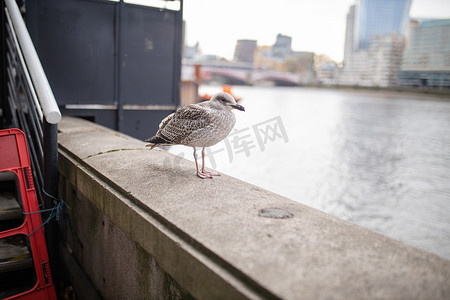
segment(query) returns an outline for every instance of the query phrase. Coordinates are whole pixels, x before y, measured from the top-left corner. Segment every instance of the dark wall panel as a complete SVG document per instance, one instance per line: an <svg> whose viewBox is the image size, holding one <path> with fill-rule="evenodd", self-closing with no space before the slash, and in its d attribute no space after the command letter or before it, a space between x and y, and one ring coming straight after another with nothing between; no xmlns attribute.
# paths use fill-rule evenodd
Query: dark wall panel
<svg viewBox="0 0 450 300"><path fill-rule="evenodd" d="M176 34L177 16L171 12L162 12L156 9L126 5L123 14L124 18L122 39L121 84L121 98L124 104L175 104L174 89L175 70L177 62L176 57Z"/></svg>
<svg viewBox="0 0 450 300"><path fill-rule="evenodd" d="M102 0L40 0L26 2L26 22L53 91L63 113L87 118L101 124L139 138L149 137L158 127L160 120L179 104L181 78L181 54L182 12ZM126 105L138 106L138 109L126 109Z"/></svg>
<svg viewBox="0 0 450 300"><path fill-rule="evenodd" d="M27 1L27 25L57 101L59 105L70 104L114 104L114 26L115 6L110 3L82 1L40 0L38 1Z"/></svg>
<svg viewBox="0 0 450 300"><path fill-rule="evenodd" d="M124 111L124 119L127 120L124 124L123 133L130 135L142 140L146 139L156 134L160 121L168 115L174 111L163 111L165 110L157 111L136 111L130 110L128 111Z"/></svg>

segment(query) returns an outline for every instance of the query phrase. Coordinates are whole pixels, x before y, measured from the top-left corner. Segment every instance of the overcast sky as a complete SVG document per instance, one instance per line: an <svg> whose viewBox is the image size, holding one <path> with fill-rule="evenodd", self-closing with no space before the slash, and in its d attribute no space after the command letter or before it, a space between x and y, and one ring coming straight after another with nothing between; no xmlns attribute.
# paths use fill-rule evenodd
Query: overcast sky
<svg viewBox="0 0 450 300"><path fill-rule="evenodd" d="M259 45L272 45L275 41L277 33L281 33L292 37L292 47L294 51L305 51L328 55L337 62L342 62L345 36L346 15L354 0L280 0L274 1L252 0L184 0L184 19L186 23L186 41L189 45L193 45L198 41L204 54L215 54L229 59L233 57L237 39L256 39ZM411 17L442 18L450 18L450 0L413 0L410 13Z"/></svg>

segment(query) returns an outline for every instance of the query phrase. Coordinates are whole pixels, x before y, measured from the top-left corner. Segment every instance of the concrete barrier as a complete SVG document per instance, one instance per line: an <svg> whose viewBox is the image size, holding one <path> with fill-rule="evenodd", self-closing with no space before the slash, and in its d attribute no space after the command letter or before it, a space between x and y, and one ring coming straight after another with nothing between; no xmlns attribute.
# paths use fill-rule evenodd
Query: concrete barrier
<svg viewBox="0 0 450 300"><path fill-rule="evenodd" d="M78 263L100 295L106 299L356 299L450 299L450 261L401 243L247 183L225 175L209 180L202 180L196 177L193 163L158 149L150 150L141 141L80 119L64 117L59 126L59 147L60 195L70 206L71 227L67 222L61 226L67 251Z"/></svg>

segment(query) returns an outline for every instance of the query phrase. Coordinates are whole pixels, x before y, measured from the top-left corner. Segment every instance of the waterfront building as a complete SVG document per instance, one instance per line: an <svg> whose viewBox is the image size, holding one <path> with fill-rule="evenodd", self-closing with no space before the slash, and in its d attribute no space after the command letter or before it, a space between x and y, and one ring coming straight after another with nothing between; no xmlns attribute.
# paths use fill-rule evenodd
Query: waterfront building
<svg viewBox="0 0 450 300"><path fill-rule="evenodd" d="M292 52L291 46L292 42L292 38L288 36L280 34L278 34L276 40L275 44L272 47L272 51L271 56L274 57L284 59Z"/></svg>
<svg viewBox="0 0 450 300"><path fill-rule="evenodd" d="M315 54L311 52L297 51L293 51L289 53L284 62L284 69L286 72L298 74L300 77L302 83L307 84L314 82L316 78L314 67L314 60Z"/></svg>
<svg viewBox="0 0 450 300"><path fill-rule="evenodd" d="M236 46L234 56L234 61L238 62L253 63L254 59L254 53L257 47L257 41L255 40L250 40L244 39L242 40L238 40Z"/></svg>
<svg viewBox="0 0 450 300"><path fill-rule="evenodd" d="M316 68L316 72L317 82L322 85L334 85L336 84L336 80L338 69L338 67L336 63L332 62L327 62L329 63L324 63L317 66Z"/></svg>
<svg viewBox="0 0 450 300"><path fill-rule="evenodd" d="M282 72L286 72L286 60L290 57L293 52L291 48L292 38L286 35L278 34L275 43L271 46L262 46L258 47L254 53L254 67L261 69L268 69L277 70Z"/></svg>
<svg viewBox="0 0 450 300"><path fill-rule="evenodd" d="M351 58L354 51L354 46L355 40L354 36L355 26L355 5L352 5L349 10L349 13L347 14L346 27L345 43L344 54L344 65L346 64L350 64L351 62Z"/></svg>
<svg viewBox="0 0 450 300"><path fill-rule="evenodd" d="M275 43L271 46L261 46L257 47L254 53L254 57L253 66L258 70L272 70L284 73L295 74L302 84L309 84L315 81L314 60L314 53L301 51L293 51L291 47L292 38L286 35L278 34Z"/></svg>
<svg viewBox="0 0 450 300"><path fill-rule="evenodd" d="M407 35L409 22L409 12L411 4L411 0L359 0L355 5L351 6L347 18L347 22L343 69L339 80L340 84L349 85L374 86L379 86L383 87L394 86L398 85L398 71L400 66L405 43L405 36Z"/></svg>
<svg viewBox="0 0 450 300"><path fill-rule="evenodd" d="M412 0L359 0L356 9L356 22L357 26L355 28L357 36L357 40L355 46L357 50L368 49L370 41L373 36L386 35L397 33L406 36L409 24L409 12Z"/></svg>
<svg viewBox="0 0 450 300"><path fill-rule="evenodd" d="M184 44L182 56L184 58L192 59L193 58L197 55L199 55L201 51L200 50L199 42L198 42L193 46L191 46Z"/></svg>
<svg viewBox="0 0 450 300"><path fill-rule="evenodd" d="M340 74L338 82L344 85L353 85L357 82L358 74L357 70L355 69L357 65L357 59L360 54L356 53L354 45L355 43L355 23L356 19L355 15L356 5L352 5L349 10L349 13L347 14L345 42L343 67Z"/></svg>
<svg viewBox="0 0 450 300"><path fill-rule="evenodd" d="M440 19L436 20L429 20L421 22L417 22L415 26L412 27L410 40L403 57L400 73L400 84L403 86L413 87L450 88L450 19Z"/></svg>
<svg viewBox="0 0 450 300"><path fill-rule="evenodd" d="M369 42L368 51L369 52L368 59L369 80L366 85L371 86L387 87L398 86L398 78L405 42L405 38L402 34L396 33L386 35L377 35L372 37Z"/></svg>
<svg viewBox="0 0 450 300"><path fill-rule="evenodd" d="M270 46L258 46L255 52L254 59L254 67L258 69L269 69L283 71L284 69L284 59L282 59L278 57L273 57L272 54L272 47Z"/></svg>

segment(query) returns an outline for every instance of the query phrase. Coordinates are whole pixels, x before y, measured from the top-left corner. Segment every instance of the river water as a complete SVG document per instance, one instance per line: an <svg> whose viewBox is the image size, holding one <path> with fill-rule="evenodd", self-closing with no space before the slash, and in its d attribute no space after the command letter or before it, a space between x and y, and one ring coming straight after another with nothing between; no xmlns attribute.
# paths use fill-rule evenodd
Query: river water
<svg viewBox="0 0 450 300"><path fill-rule="evenodd" d="M450 100L431 96L382 92L357 92L353 91L284 87L236 87L231 91L243 100L239 102L246 108L246 112L235 111L237 121L234 130L227 139L211 148L208 154L207 165L219 171L259 186L307 205L446 258L450 260ZM176 145L168 151L192 160L192 149ZM215 93L222 89L218 86L200 86L200 93Z"/></svg>

